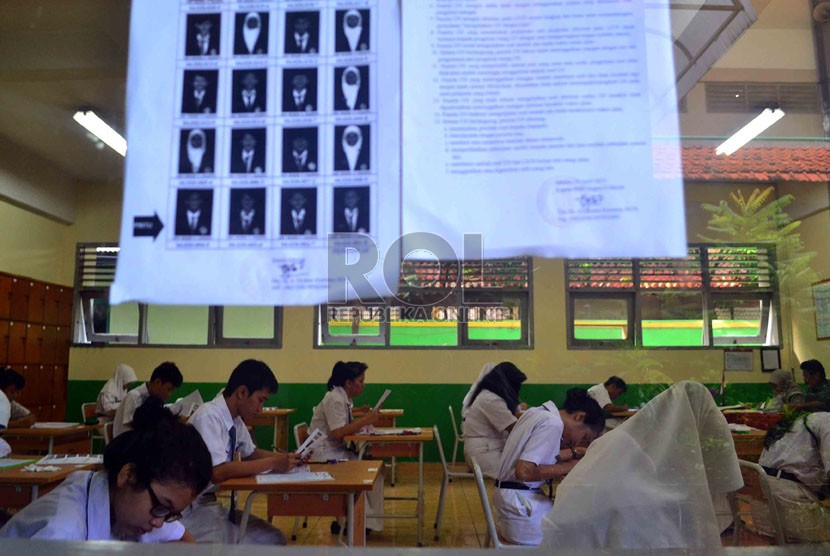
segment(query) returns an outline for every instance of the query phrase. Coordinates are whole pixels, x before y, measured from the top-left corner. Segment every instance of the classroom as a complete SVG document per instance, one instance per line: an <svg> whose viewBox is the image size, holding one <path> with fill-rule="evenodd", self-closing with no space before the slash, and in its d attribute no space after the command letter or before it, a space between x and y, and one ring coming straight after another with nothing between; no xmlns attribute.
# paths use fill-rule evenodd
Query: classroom
<svg viewBox="0 0 830 556"><path fill-rule="evenodd" d="M827 383L809 384L830 362L830 2L823 0L695 0L670 6L679 124L687 258L552 258L524 256L476 261L403 260L397 300L307 306L177 305L133 302L110 306L109 296L124 231L125 158L73 121L74 112L94 110L118 131L126 132L131 11L140 0L35 0L0 3L0 131L0 363L26 379L15 399L41 423L95 424L65 447L65 453L100 454L119 438L80 408L95 402L121 365L135 371L130 384L152 384L151 373L172 361L181 378L159 381L175 388L167 403L198 391L199 399L183 418L221 401L252 430L241 460L217 465L211 441L188 435L195 427L168 424L195 459L206 444L214 463L210 483L195 482L221 504L252 514L249 538L269 517L289 547L437 548L452 554L516 543L574 550L725 547L736 554L771 545L812 549L830 539L799 531L794 523L818 518L774 501L776 483L792 475L764 444L767 431L788 423L783 439L815 428L828 445L817 448L814 460L822 465L819 507L830 483L830 405L805 407L787 400L771 411L780 387L818 396ZM656 450L656 435L640 447L648 465L624 458L603 470L643 430L671 438L704 437L693 421L711 405L725 432L731 488L719 491L735 504L719 512L711 474L688 471L689 503L711 517L653 542L633 534L629 544L566 544L603 520L578 502L629 463L636 470L618 497L637 496L638 475L650 465L682 465ZM296 433L311 432L328 417L327 400L342 391L354 405L334 443L343 450L355 434L375 465L369 489L331 515L315 506L323 487L306 491L278 483L244 503L256 485L241 478L273 469L253 467L260 455L295 465ZM482 467L486 492L482 501L470 461L466 395L503 398L509 410L493 469ZM514 430L531 426L544 408L565 412L557 422L564 440L533 469L570 465L549 475L502 473ZM556 485L571 480L546 503L541 532L513 539L500 494L534 491L548 478ZM18 468L0 469L0 527L27 506ZM268 26L287 2L204 1L231 5L244 27ZM730 155L715 154L719 145L763 111L784 112L776 122ZM63 441L43 433L18 437L1 430L15 457L40 459ZM307 0L300 9L343 10L343 29L355 29L377 1ZM251 407L229 378L241 367L256 376L243 392L266 390L265 409ZM600 433L566 443L569 427L585 428L595 404L601 411ZM356 423L404 430L401 438L362 436ZM228 485L216 484L219 466L250 464L245 473L225 475ZM672 513L657 510L625 525L631 531ZM203 542L236 542L232 535L203 541L184 513L185 532ZM157 518L180 514L171 493ZM296 90L278 101L291 104L306 81L289 74ZM309 19L287 18L299 38ZM21 546L0 532L0 550ZM275 389L263 368L248 361L263 362L279 383ZM758 510L752 498L764 498L773 511ZM257 43L251 36L239 39L253 53ZM338 362L346 362L350 370L336 380ZM241 446L242 432L234 431L230 446ZM371 409L388 388L383 410ZM610 399L593 404L595 388ZM376 512L414 517L379 519ZM762 485L748 495L750 477ZM333 449L330 461L349 459ZM608 377L623 379L618 392ZM494 367L499 378L483 380ZM368 533L358 526L365 513Z"/></svg>

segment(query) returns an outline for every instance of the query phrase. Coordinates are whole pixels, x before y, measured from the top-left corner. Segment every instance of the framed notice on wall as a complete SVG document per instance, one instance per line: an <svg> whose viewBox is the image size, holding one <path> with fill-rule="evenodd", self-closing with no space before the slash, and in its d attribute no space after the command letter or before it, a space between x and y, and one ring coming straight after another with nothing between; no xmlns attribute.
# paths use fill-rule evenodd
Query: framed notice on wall
<svg viewBox="0 0 830 556"><path fill-rule="evenodd" d="M724 371L753 371L753 349L733 349L724 351Z"/></svg>
<svg viewBox="0 0 830 556"><path fill-rule="evenodd" d="M830 339L830 280L825 280L812 285L812 292L815 310L815 315L817 339L822 340L826 340Z"/></svg>

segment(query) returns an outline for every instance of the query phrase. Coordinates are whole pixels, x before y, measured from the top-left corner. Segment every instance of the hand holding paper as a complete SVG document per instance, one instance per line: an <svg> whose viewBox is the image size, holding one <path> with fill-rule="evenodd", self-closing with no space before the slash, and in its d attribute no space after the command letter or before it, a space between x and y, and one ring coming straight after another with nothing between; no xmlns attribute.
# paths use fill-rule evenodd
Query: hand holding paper
<svg viewBox="0 0 830 556"><path fill-rule="evenodd" d="M314 449L324 441L326 437L325 433L324 433L318 429L314 429L307 438L297 450L294 455L303 460L307 460L310 456Z"/></svg>

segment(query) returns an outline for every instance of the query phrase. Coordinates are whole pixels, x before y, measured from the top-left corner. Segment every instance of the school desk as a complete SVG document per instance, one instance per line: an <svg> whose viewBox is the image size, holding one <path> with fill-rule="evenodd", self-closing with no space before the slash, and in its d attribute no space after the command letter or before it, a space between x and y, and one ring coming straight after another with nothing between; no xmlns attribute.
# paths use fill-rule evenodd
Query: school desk
<svg viewBox="0 0 830 556"><path fill-rule="evenodd" d="M293 408L270 408L266 407L247 424L253 426L273 426L274 430L272 449L275 450L280 449L285 451L288 447L288 440L290 435L289 426L289 415L297 411Z"/></svg>
<svg viewBox="0 0 830 556"><path fill-rule="evenodd" d="M86 454L92 452L92 432L103 429L104 425L100 424L55 428L11 428L5 429L2 435L11 447L13 453L70 454Z"/></svg>
<svg viewBox="0 0 830 556"><path fill-rule="evenodd" d="M305 482L271 483L259 484L255 477L238 478L223 482L220 486L220 491L251 491L247 498L240 523L237 542L244 537L254 499L260 495L268 495L268 515L287 516L301 515L346 517L348 524L347 537L349 546L365 546L365 493L371 490L380 476L382 461L362 460L355 460L331 464L309 464L310 471L315 472L323 471L332 475L333 480Z"/></svg>
<svg viewBox="0 0 830 556"><path fill-rule="evenodd" d="M414 514L388 514L372 515L367 517L388 518L412 518L417 519L417 546L423 546L424 498L423 461L424 443L434 441L432 427L420 427L421 432L417 434L374 434L357 434L344 437L345 443L354 442L362 446L360 452L361 458L367 448L371 446L371 457L376 458L407 457L418 457L418 492L416 497L385 497L385 500L411 500L416 501L416 510ZM397 429L377 428L378 433Z"/></svg>
<svg viewBox="0 0 830 556"><path fill-rule="evenodd" d="M379 411L380 415L379 421L373 425L376 427L385 427L396 428L397 426L396 419L404 416L404 409L382 409ZM393 457L391 461L391 471L390 478L391 486L395 487L396 479L396 463L397 458ZM366 411L355 409L353 409L352 414L354 419L358 419L366 415Z"/></svg>
<svg viewBox="0 0 830 556"><path fill-rule="evenodd" d="M79 470L96 469L100 465L55 465L61 470L44 472L31 472L22 470L24 464L35 463L41 458L37 456L14 455L10 458L21 459L21 466L0 469L0 507L7 508L20 509L57 487L69 474Z"/></svg>

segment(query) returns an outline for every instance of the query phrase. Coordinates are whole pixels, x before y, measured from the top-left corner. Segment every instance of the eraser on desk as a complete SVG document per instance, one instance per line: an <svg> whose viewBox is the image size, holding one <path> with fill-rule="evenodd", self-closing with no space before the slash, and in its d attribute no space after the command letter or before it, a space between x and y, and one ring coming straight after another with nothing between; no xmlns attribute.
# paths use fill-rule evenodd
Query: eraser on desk
<svg viewBox="0 0 830 556"><path fill-rule="evenodd" d="M372 467L374 468L369 468L368 470L369 472L373 472L377 471L378 468L376 467Z"/></svg>

